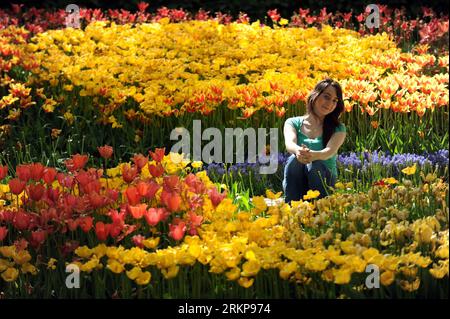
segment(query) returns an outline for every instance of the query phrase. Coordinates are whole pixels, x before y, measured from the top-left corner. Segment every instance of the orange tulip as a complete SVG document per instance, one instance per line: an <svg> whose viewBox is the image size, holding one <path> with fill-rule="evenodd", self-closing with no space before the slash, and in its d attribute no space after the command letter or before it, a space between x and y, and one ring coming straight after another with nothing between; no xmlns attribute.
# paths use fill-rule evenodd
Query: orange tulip
<svg viewBox="0 0 450 319"><path fill-rule="evenodd" d="M131 186L126 189L125 194L130 205L138 205L141 199L141 195L139 193L137 188L133 186Z"/></svg>
<svg viewBox="0 0 450 319"><path fill-rule="evenodd" d="M181 197L178 193L174 192L171 192L163 191L161 195L161 198L164 204L166 205L170 212L174 212L178 210L180 206L182 201Z"/></svg>
<svg viewBox="0 0 450 319"><path fill-rule="evenodd" d="M156 177L160 177L164 173L164 169L162 165L159 162L156 166L152 164L150 165L149 163L148 167L149 171L152 176L156 178Z"/></svg>
<svg viewBox="0 0 450 319"><path fill-rule="evenodd" d="M122 166L122 175L123 179L126 183L130 183L134 180L138 173L138 168L135 166L131 166L128 164L126 164Z"/></svg>
<svg viewBox="0 0 450 319"><path fill-rule="evenodd" d="M157 148L156 147L155 152L149 151L149 153L153 160L157 162L157 163L161 162L164 157L165 152L165 148Z"/></svg>
<svg viewBox="0 0 450 319"><path fill-rule="evenodd" d="M108 159L112 157L113 151L113 147L112 147L108 145L105 145L97 148L100 154L100 156L104 158L104 159Z"/></svg>
<svg viewBox="0 0 450 319"><path fill-rule="evenodd" d="M128 210L135 220L136 219L141 219L146 211L147 207L147 204L143 203L144 204L141 204L134 206L129 205L127 206Z"/></svg>
<svg viewBox="0 0 450 319"><path fill-rule="evenodd" d="M215 208L216 207L220 204L221 201L226 197L226 193L219 193L215 187L214 187L209 190L208 189L208 194L211 201Z"/></svg>
<svg viewBox="0 0 450 319"><path fill-rule="evenodd" d="M141 154L135 154L132 160L137 168L139 173L146 164L147 164L148 160L149 159Z"/></svg>

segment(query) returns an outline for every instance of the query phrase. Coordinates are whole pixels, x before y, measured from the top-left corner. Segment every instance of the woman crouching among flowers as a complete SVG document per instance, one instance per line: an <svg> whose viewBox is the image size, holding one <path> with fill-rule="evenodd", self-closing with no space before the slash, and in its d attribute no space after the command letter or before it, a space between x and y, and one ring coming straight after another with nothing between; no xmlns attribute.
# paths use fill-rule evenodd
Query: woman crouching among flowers
<svg viewBox="0 0 450 319"><path fill-rule="evenodd" d="M325 79L317 84L312 92L308 96L306 108L306 115L287 119L284 126L285 145L288 152L292 154L287 161L284 171L283 187L285 195L285 203L302 199L309 189L320 191L320 199L328 194L327 186L334 187L337 177L336 154L346 138L346 129L344 124L340 123L339 118L344 110L343 94L340 85L332 79Z"/></svg>

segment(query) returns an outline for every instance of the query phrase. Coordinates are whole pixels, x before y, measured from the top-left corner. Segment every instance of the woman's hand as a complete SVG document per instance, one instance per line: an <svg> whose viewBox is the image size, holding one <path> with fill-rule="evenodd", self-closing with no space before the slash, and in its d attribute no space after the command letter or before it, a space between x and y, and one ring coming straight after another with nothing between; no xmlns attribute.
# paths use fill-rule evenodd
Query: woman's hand
<svg viewBox="0 0 450 319"><path fill-rule="evenodd" d="M296 153L296 157L299 162L303 164L307 164L311 162L312 162L312 154L309 148L302 144Z"/></svg>

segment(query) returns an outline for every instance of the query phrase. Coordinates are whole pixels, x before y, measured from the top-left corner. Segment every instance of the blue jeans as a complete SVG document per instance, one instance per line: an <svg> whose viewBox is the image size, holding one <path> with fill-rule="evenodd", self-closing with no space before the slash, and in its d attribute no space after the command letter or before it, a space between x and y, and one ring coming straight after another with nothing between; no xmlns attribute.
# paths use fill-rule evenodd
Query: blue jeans
<svg viewBox="0 0 450 319"><path fill-rule="evenodd" d="M285 202L289 204L292 200L297 201L301 199L306 195L308 190L316 190L320 191L320 196L317 198L322 198L331 193L327 186L335 187L334 186L336 182L336 178L329 169L325 166L324 162L320 160L314 161L308 164L302 164L296 159L295 155L291 155L288 159L284 171L283 188L285 195Z"/></svg>

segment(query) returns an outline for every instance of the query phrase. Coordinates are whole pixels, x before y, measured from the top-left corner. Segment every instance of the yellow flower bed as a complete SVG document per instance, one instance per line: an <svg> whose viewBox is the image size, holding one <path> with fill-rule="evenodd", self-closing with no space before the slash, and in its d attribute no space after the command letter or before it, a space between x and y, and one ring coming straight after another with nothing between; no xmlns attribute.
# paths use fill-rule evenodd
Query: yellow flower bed
<svg viewBox="0 0 450 319"><path fill-rule="evenodd" d="M111 111L129 97L138 103L144 115L164 115L187 111L200 111L208 113L224 100L230 101L229 108L252 107L256 109L273 107L294 98L302 99L318 80L328 75L339 80L364 71L380 76L388 67L373 65L374 56L398 53L398 49L386 34L364 37L353 31L323 26L322 30L294 28L272 29L267 26L240 24L221 25L213 21L191 21L176 24L161 23L130 25L118 25L101 22L91 24L84 31L71 29L55 30L39 34L29 46L36 56L41 66L39 77L57 86L61 75L67 82L64 90L71 91L74 85L83 87L79 95L96 95L109 97L109 105L105 111ZM175 111L175 105L182 105Z"/></svg>

